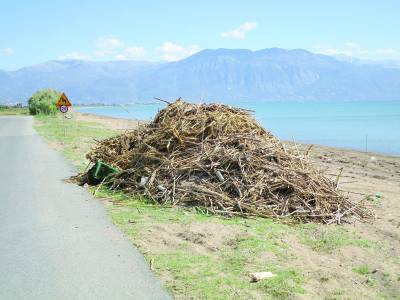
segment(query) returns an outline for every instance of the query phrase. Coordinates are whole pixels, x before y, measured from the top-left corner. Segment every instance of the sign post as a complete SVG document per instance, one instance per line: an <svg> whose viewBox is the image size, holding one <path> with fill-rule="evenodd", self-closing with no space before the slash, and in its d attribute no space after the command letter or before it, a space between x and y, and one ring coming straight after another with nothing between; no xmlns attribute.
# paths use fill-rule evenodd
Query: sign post
<svg viewBox="0 0 400 300"><path fill-rule="evenodd" d="M69 109L72 105L65 93L62 93L58 101L57 102L57 106L61 113L63 113L63 120L64 134L64 138L66 135L66 131L65 122L66 114L69 110Z"/></svg>
<svg viewBox="0 0 400 300"><path fill-rule="evenodd" d="M72 105L71 103L65 94L66 93L62 93L57 103L57 105L60 111L65 114L66 113L67 113L69 109Z"/></svg>

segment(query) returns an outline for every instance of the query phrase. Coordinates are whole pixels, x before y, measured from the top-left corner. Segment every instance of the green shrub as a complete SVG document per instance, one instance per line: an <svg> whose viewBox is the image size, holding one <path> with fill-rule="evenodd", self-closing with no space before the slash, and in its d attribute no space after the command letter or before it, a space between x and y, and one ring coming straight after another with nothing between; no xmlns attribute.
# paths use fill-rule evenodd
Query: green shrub
<svg viewBox="0 0 400 300"><path fill-rule="evenodd" d="M58 109L56 104L61 94L60 92L50 89L49 89L39 91L32 95L28 102L29 111L31 115L43 114L48 115L56 113Z"/></svg>

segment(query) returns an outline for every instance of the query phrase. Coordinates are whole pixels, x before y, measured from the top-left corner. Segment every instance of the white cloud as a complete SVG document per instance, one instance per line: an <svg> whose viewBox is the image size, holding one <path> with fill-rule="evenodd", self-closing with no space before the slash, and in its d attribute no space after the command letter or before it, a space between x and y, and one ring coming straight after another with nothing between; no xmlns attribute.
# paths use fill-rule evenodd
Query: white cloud
<svg viewBox="0 0 400 300"><path fill-rule="evenodd" d="M3 49L1 50L3 51L1 51L4 55L9 56L14 54L14 50L12 48L8 47Z"/></svg>
<svg viewBox="0 0 400 300"><path fill-rule="evenodd" d="M314 51L317 53L333 56L339 55L354 56L364 56L368 54L369 50L366 49L360 45L354 42L346 42L343 47L338 48L332 47L328 45L318 45L314 46Z"/></svg>
<svg viewBox="0 0 400 300"><path fill-rule="evenodd" d="M350 42L346 42L345 45L345 52L346 50L356 54L360 54L362 55L370 53L368 52L370 51L366 49L359 44L358 43Z"/></svg>
<svg viewBox="0 0 400 300"><path fill-rule="evenodd" d="M366 59L370 58L381 59L389 58L400 57L400 50L392 48L388 48L368 49L364 48L362 45L352 42L346 42L342 47L338 48L332 47L328 45L318 45L314 46L314 52L332 56L343 55L353 57L357 57Z"/></svg>
<svg viewBox="0 0 400 300"><path fill-rule="evenodd" d="M118 60L128 60L126 56L123 54L117 54L116 56L115 54L115 59Z"/></svg>
<svg viewBox="0 0 400 300"><path fill-rule="evenodd" d="M200 51L200 47L197 45L192 45L188 47L185 47L181 45L175 44L171 42L166 42L161 46L156 49L160 56L162 60L170 61L174 61L179 60L194 54Z"/></svg>
<svg viewBox="0 0 400 300"><path fill-rule="evenodd" d="M257 23L255 22L245 22L238 27L228 32L223 32L219 35L224 38L230 38L241 39L245 38L246 33L249 31L253 30L257 27Z"/></svg>
<svg viewBox="0 0 400 300"><path fill-rule="evenodd" d="M117 54L115 57L115 59L120 60L136 60L143 59L146 55L146 51L144 47L138 46L129 46L131 47L126 47L122 52Z"/></svg>
<svg viewBox="0 0 400 300"><path fill-rule="evenodd" d="M101 37L96 40L95 44L96 50L93 52L95 56L101 57L113 54L116 50L124 46L124 43L117 38L115 37L110 36L106 37Z"/></svg>
<svg viewBox="0 0 400 300"><path fill-rule="evenodd" d="M130 46L132 47L128 47L124 50L128 57L133 58L131 59L135 58L135 59L144 57L146 55L146 51L144 47L136 46Z"/></svg>
<svg viewBox="0 0 400 300"><path fill-rule="evenodd" d="M137 45L125 46L125 43L116 37L102 37L95 40L95 41L93 50L86 52L72 51L63 55L59 56L59 59L68 60L68 59L85 60L93 59L94 60L106 60L104 59L113 60L111 59L120 60L142 60L146 58L148 54L145 48ZM191 45L185 46L171 42L164 42L163 44L155 49L155 53L158 59L166 61L174 61L179 60L194 54L200 50L199 45Z"/></svg>
<svg viewBox="0 0 400 300"><path fill-rule="evenodd" d="M352 42L346 42L345 45L346 48L349 49L353 49L357 50L361 48L362 48L358 43Z"/></svg>
<svg viewBox="0 0 400 300"><path fill-rule="evenodd" d="M101 37L96 40L96 47L100 49L107 49L114 50L123 46L125 44L117 38L115 37Z"/></svg>
<svg viewBox="0 0 400 300"><path fill-rule="evenodd" d="M388 56L399 55L400 53L400 51L392 48L381 48L374 51L378 54L383 55L390 55Z"/></svg>
<svg viewBox="0 0 400 300"><path fill-rule="evenodd" d="M318 53L331 56L340 55L344 55L351 56L353 51L341 49L336 48L326 45L316 45L315 47L314 45L314 50L317 54Z"/></svg>
<svg viewBox="0 0 400 300"><path fill-rule="evenodd" d="M74 60L105 59L130 60L134 60L143 59L146 55L146 51L144 47L137 46L133 46L125 47L123 42L117 38L113 37L101 37L96 40L94 45L95 49L88 53L81 52L77 51L73 51L58 57L61 59L66 60L70 59Z"/></svg>
<svg viewBox="0 0 400 300"><path fill-rule="evenodd" d="M87 54L79 52L73 51L75 52L70 52L65 54L61 56L59 56L59 59L64 60L87 60L91 58L89 54Z"/></svg>

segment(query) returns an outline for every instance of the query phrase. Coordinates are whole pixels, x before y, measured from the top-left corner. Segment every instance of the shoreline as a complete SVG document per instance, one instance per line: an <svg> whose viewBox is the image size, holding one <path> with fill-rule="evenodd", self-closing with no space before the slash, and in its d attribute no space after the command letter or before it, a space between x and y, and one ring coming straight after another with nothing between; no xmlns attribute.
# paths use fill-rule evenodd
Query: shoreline
<svg viewBox="0 0 400 300"><path fill-rule="evenodd" d="M110 116L98 115L90 113L84 113L73 110L73 114L78 115L78 120L84 118L89 121L93 121L102 123L108 126L113 126L114 129L121 130L130 130L135 128L139 124L144 124L147 122L142 120L137 119L123 118L114 117ZM400 159L400 155L390 154L379 152L367 152L355 149L348 148L342 147L331 146L316 144L309 144L280 139L283 144L288 145L293 145L294 143L303 147L308 147L312 145L314 148L318 148L322 150L332 150L348 152L353 152L364 155L368 155L372 157L383 157L396 159Z"/></svg>

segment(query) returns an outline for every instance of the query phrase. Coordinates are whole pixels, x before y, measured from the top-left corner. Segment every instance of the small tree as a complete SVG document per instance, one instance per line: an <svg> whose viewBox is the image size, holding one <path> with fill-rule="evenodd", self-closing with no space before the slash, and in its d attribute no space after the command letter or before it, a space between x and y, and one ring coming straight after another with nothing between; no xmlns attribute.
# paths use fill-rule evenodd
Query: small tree
<svg viewBox="0 0 400 300"><path fill-rule="evenodd" d="M57 107L56 105L61 93L55 90L51 89L45 89L47 90L42 90L35 93L31 96L28 102L29 111L31 115L43 114L48 115L57 113Z"/></svg>

